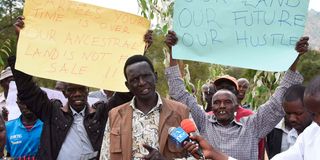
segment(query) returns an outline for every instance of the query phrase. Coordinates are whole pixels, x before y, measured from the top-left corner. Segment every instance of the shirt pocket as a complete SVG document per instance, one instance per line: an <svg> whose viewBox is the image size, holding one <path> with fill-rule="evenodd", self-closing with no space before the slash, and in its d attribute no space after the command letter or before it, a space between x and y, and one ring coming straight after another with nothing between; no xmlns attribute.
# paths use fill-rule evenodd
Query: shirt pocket
<svg viewBox="0 0 320 160"><path fill-rule="evenodd" d="M117 128L111 128L110 135L110 152L113 153L118 153L122 151L121 148L121 142L120 127L115 127Z"/></svg>

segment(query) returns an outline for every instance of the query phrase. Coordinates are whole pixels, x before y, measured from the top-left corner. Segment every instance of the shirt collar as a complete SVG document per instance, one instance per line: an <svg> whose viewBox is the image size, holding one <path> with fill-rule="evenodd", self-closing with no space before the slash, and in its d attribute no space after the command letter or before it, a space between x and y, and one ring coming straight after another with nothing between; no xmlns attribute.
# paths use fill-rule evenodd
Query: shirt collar
<svg viewBox="0 0 320 160"><path fill-rule="evenodd" d="M279 129L288 134L290 130L289 130L286 128L284 118L282 118L280 122L274 127L278 129Z"/></svg>
<svg viewBox="0 0 320 160"><path fill-rule="evenodd" d="M208 120L213 123L216 124L220 124L218 125L224 126L218 122L215 116L216 115L206 115L208 116ZM228 124L230 125L231 124L235 124L241 126L242 126L244 125L240 122L238 122L234 119Z"/></svg>
<svg viewBox="0 0 320 160"><path fill-rule="evenodd" d="M37 127L41 125L42 124L42 120L41 122L38 118L36 122L33 126L32 129ZM18 122L19 120L19 125L18 123L19 127L24 128L25 128L25 127L22 122L22 115L20 115L19 118Z"/></svg>
<svg viewBox="0 0 320 160"><path fill-rule="evenodd" d="M104 89L100 89L100 91L103 95L107 97L106 92L105 94Z"/></svg>
<svg viewBox="0 0 320 160"><path fill-rule="evenodd" d="M162 105L163 104L160 96L158 92L156 92L156 94L158 98L157 104L147 113L150 113L155 110L157 109L161 109L160 108ZM135 96L134 96L130 103L130 105L133 109L134 110L138 109L135 107L135 102L134 104L135 100Z"/></svg>
<svg viewBox="0 0 320 160"><path fill-rule="evenodd" d="M70 108L73 116L78 115L80 115L84 117L85 113L86 106L83 108L84 109L79 112L80 113L76 112L70 105L69 109Z"/></svg>

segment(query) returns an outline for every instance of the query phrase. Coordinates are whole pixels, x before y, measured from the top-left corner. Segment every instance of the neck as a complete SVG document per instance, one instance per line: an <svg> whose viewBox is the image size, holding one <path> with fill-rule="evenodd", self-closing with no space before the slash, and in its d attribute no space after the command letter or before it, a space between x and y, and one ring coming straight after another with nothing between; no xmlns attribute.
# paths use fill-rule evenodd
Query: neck
<svg viewBox="0 0 320 160"><path fill-rule="evenodd" d="M218 119L219 124L224 125L222 126L226 126L230 124L234 118L227 120L221 120L219 121Z"/></svg>
<svg viewBox="0 0 320 160"><path fill-rule="evenodd" d="M78 108L70 106L72 109L78 113L82 111L86 106L80 107L76 107Z"/></svg>
<svg viewBox="0 0 320 160"><path fill-rule="evenodd" d="M37 119L37 117L36 116L26 117L22 115L22 123L25 125L34 125L36 123Z"/></svg>
<svg viewBox="0 0 320 160"><path fill-rule="evenodd" d="M155 92L155 96L152 96L154 97L147 99L149 100L142 99L144 100L136 99L136 100L135 104L137 109L138 109L144 113L146 114L147 113L154 107L156 106L158 99L158 97L156 93Z"/></svg>

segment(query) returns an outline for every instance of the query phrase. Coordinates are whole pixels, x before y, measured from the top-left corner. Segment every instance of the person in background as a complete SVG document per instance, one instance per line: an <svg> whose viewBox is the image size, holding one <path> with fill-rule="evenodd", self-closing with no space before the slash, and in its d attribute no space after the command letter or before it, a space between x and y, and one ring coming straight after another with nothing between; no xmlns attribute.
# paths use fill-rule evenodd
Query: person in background
<svg viewBox="0 0 320 160"><path fill-rule="evenodd" d="M304 94L303 99L303 103L307 110L311 113L312 117L313 123L306 128L304 130L298 137L294 145L287 150L274 156L271 160L312 160L319 159L320 155L319 149L320 143L320 87L320 77L319 75L312 79L306 88Z"/></svg>
<svg viewBox="0 0 320 160"><path fill-rule="evenodd" d="M64 82L60 81L56 81L56 83L54 89L58 91L62 91L61 92L65 89L63 88L64 86Z"/></svg>
<svg viewBox="0 0 320 160"><path fill-rule="evenodd" d="M207 113L211 113L212 111L212 97L216 91L214 84L211 82L209 82L205 84L206 86L206 87L203 91L202 89L202 94L206 103L205 110Z"/></svg>
<svg viewBox="0 0 320 160"><path fill-rule="evenodd" d="M6 106L6 100L8 95L9 87L10 82L14 80L10 67L6 67L5 69L1 71L0 76L0 84L3 90L3 93L0 94L0 107L1 113L3 113L6 115L9 113L5 113L3 112L7 112L9 111L5 108ZM4 116L4 120L7 121L8 119L8 117L6 116Z"/></svg>
<svg viewBox="0 0 320 160"><path fill-rule="evenodd" d="M37 156L40 141L40 137L42 132L43 123L23 104L18 100L17 103L19 108L21 112L21 114L19 118L9 121L6 124L6 131L7 129L6 137L7 141L6 142L6 149L9 156L15 159L36 159L36 154Z"/></svg>
<svg viewBox="0 0 320 160"><path fill-rule="evenodd" d="M284 129L278 129L280 124L267 135L267 152L270 159L275 155L282 152L286 151L290 147L294 145L299 134L301 134L307 126L308 127L312 122L312 118L311 114L303 104L303 98L305 87L301 85L294 85L289 87L284 96L282 105L286 114L286 120L288 124L292 129L286 131L286 128L282 127Z"/></svg>
<svg viewBox="0 0 320 160"><path fill-rule="evenodd" d="M242 102L246 95L246 93L249 87L249 81L245 78L239 78L237 81L239 89L239 91L237 95L239 105L242 107L246 109L250 109L250 105L248 104L242 104Z"/></svg>
<svg viewBox="0 0 320 160"><path fill-rule="evenodd" d="M101 89L100 90L94 91L93 92L89 92L89 97L96 98L106 103L108 102L110 98L114 95L115 92L107 90Z"/></svg>

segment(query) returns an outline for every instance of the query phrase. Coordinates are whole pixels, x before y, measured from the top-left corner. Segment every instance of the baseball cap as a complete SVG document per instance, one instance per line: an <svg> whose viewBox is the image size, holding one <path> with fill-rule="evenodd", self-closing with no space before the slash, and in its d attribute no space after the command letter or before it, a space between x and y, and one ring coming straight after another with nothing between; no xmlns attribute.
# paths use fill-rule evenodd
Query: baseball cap
<svg viewBox="0 0 320 160"><path fill-rule="evenodd" d="M215 86L219 85L221 82L225 82L227 81L231 83L236 89L238 92L239 87L238 86L237 79L229 75L224 75L219 77L213 82Z"/></svg>
<svg viewBox="0 0 320 160"><path fill-rule="evenodd" d="M9 67L5 68L5 69L1 71L0 76L0 81L4 80L6 78L13 76L12 72L10 67Z"/></svg>

